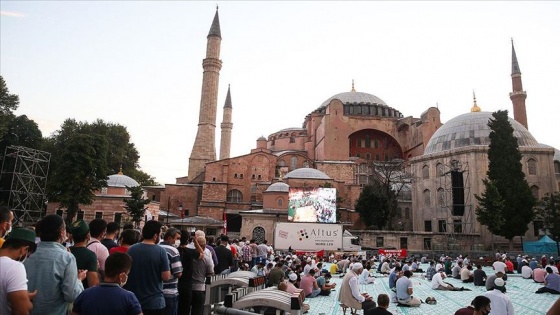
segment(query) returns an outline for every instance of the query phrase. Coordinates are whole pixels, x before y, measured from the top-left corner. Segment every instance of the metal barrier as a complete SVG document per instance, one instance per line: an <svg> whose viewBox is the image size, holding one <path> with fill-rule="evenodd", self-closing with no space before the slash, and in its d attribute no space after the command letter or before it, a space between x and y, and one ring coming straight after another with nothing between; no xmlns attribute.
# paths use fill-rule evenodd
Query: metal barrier
<svg viewBox="0 0 560 315"><path fill-rule="evenodd" d="M299 315L303 314L303 302L305 297L302 289L293 294L278 290L275 286L269 288L248 293L244 295L233 297L232 307L236 309L242 309L240 310L250 309L261 312L261 310L268 309L273 309L277 314L282 311L287 314L294 315Z"/></svg>
<svg viewBox="0 0 560 315"><path fill-rule="evenodd" d="M234 290L240 289L238 294L246 294L263 288L266 281L265 276L258 276L252 272L240 271L242 272L236 272L226 275L216 275L206 278L206 290L204 308L204 314L210 314L212 310L212 306L224 302L229 294L230 296Z"/></svg>

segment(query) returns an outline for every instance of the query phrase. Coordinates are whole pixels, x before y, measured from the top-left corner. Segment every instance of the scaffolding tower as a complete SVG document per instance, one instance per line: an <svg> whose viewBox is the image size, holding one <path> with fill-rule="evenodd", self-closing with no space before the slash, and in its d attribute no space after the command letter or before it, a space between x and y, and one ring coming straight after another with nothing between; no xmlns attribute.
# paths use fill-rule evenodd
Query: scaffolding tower
<svg viewBox="0 0 560 315"><path fill-rule="evenodd" d="M15 224L19 226L27 226L40 220L45 210L47 200L46 195L46 185L51 155L47 152L21 146L8 146L5 150L4 156L2 160L2 167L0 175L0 179L11 179L10 187L0 187L0 193L8 196L8 205L14 214Z"/></svg>
<svg viewBox="0 0 560 315"><path fill-rule="evenodd" d="M470 187L470 175L468 162L462 162L458 159L452 158L436 166L436 170L439 180L439 187L437 191L437 211L438 225L442 224L445 219L445 227L437 227L444 230L449 235L446 239L446 246L448 250L459 250L472 249L474 243L474 238L469 237L475 233L474 222L474 214L471 190Z"/></svg>

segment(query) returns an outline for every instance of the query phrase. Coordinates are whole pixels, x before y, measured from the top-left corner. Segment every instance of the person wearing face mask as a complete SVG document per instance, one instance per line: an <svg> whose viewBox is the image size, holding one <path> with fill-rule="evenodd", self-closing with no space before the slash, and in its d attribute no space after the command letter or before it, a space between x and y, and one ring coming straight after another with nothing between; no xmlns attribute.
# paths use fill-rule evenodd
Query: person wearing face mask
<svg viewBox="0 0 560 315"><path fill-rule="evenodd" d="M84 288L87 288L95 286L99 284L98 269L98 265L97 258L94 252L87 248L86 246L90 238L90 232L88 224L82 220L72 222L70 229L74 245L69 248L71 252L75 257L78 270L87 270L87 275L83 283Z"/></svg>
<svg viewBox="0 0 560 315"><path fill-rule="evenodd" d="M470 305L464 308L457 310L454 315L488 315L491 310L491 301L488 297L480 295L475 297L472 301Z"/></svg>
<svg viewBox="0 0 560 315"><path fill-rule="evenodd" d="M171 273L171 279L163 282L163 292L166 304L165 309L165 315L176 315L178 306L178 280L182 275L183 269L180 255L178 249L177 249L180 244L181 232L175 228L170 228L165 232L162 243L161 241L159 245L165 249L169 261Z"/></svg>
<svg viewBox="0 0 560 315"><path fill-rule="evenodd" d="M104 281L98 286L84 290L77 298L73 304L72 315L94 315L117 314L123 314L138 315L143 313L139 302L134 293L121 288L127 281L132 264L132 259L127 253L117 252L110 255L106 260Z"/></svg>
<svg viewBox="0 0 560 315"><path fill-rule="evenodd" d="M147 315L158 314L165 314L165 300L163 292L163 282L171 279L170 264L166 251L162 246L158 246L159 238L161 231L162 223L154 220L146 221L142 231L143 242L131 245L127 253L132 257L132 265L127 283L124 288L134 293L138 299L141 305L143 314Z"/></svg>
<svg viewBox="0 0 560 315"><path fill-rule="evenodd" d="M5 240L4 238L8 234L9 234L12 229L12 223L14 219L14 216L12 211L8 208L4 206L0 206L0 249Z"/></svg>
<svg viewBox="0 0 560 315"><path fill-rule="evenodd" d="M31 300L38 292L29 293L27 286L27 276L25 268L21 262L35 249L35 234L32 230L20 228L13 231L4 243L0 251L0 314L28 314L33 307Z"/></svg>
<svg viewBox="0 0 560 315"><path fill-rule="evenodd" d="M61 217L55 214L51 214L44 217L37 225L37 230L41 240L37 246L35 253L28 258L24 263L29 281L28 286L30 291L37 290L37 294L33 300L34 307L30 314L66 315L68 310L68 303L72 303L83 290L82 282L86 277L87 270L82 270L78 271L75 257L61 244L66 240L66 229L64 221Z"/></svg>

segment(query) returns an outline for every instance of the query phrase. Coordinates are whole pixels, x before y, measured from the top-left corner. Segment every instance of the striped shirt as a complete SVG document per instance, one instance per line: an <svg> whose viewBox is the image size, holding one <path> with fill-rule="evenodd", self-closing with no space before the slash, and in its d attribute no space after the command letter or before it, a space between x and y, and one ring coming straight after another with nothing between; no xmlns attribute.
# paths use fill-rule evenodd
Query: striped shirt
<svg viewBox="0 0 560 315"><path fill-rule="evenodd" d="M178 296L178 279L177 275L182 273L183 269L180 255L178 251L175 247L169 245L163 242L159 244L162 248L164 248L167 254L169 261L170 267L171 277L169 281L163 281L163 294L166 296Z"/></svg>

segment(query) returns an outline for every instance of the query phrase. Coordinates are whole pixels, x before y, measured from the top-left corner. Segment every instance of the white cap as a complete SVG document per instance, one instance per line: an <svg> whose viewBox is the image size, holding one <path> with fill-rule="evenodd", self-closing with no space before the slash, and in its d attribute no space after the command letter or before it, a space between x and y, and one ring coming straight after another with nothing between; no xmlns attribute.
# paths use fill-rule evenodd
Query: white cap
<svg viewBox="0 0 560 315"><path fill-rule="evenodd" d="M353 264L352 269L353 271L357 271L358 270L363 269L363 265L361 263L357 262Z"/></svg>
<svg viewBox="0 0 560 315"><path fill-rule="evenodd" d="M297 280L297 276L296 274L292 272L292 273L289 274L289 280L291 281L295 281Z"/></svg>
<svg viewBox="0 0 560 315"><path fill-rule="evenodd" d="M494 282L494 285L499 287L503 287L505 284L504 280L501 278L496 278Z"/></svg>

